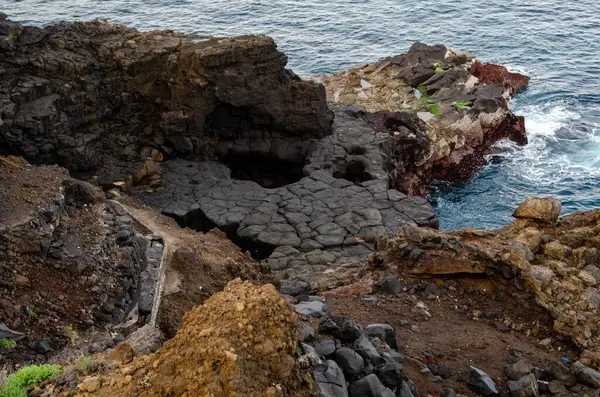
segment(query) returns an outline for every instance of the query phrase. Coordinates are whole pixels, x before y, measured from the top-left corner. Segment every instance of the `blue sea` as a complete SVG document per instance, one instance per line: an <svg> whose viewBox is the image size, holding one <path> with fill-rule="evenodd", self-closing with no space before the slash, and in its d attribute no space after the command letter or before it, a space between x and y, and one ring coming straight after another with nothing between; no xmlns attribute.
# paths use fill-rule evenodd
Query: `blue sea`
<svg viewBox="0 0 600 397"><path fill-rule="evenodd" d="M354 65L373 62L392 54L405 52L414 41L443 44L473 53L484 61L506 65L509 69L530 75L532 79L528 88L513 101L513 112L525 116L530 143L525 148L502 142L503 152L489 157L487 166L467 183L457 186L439 183L432 187L430 199L440 217L442 229L455 229L463 227L496 228L510 223L512 210L529 195L554 196L563 202L563 213L600 207L600 2L596 0L561 1L557 0L518 1L440 0L433 2L397 0L106 0L0 0L0 11L27 24L44 25L60 21L87 20L105 18L114 23L128 24L141 30L169 28L190 33L229 35L260 33L274 37L280 47L289 57L289 67L302 76L335 72Z"/></svg>

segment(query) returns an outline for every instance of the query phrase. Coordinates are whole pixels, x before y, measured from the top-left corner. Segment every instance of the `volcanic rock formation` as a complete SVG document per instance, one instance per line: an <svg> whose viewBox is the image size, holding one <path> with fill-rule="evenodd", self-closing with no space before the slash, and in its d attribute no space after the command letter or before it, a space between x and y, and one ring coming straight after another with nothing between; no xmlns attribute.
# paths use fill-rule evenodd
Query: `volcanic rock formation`
<svg viewBox="0 0 600 397"><path fill-rule="evenodd" d="M44 28L24 27L0 14L0 147L21 154L34 163L58 163L73 172L84 171L111 173L113 164L126 164L146 158L139 153L160 151L162 156L199 158L215 156L212 142L222 139L251 138L258 136L280 137L301 136L323 136L331 130L332 114L327 108L323 87L315 83L301 80L292 72L284 68L288 58L278 51L271 37L253 36L221 39L163 31L141 32L124 26L98 21L83 23L62 23Z"/></svg>
<svg viewBox="0 0 600 397"><path fill-rule="evenodd" d="M312 142L304 170L305 177L296 182L269 190L252 181L236 180L226 165L215 162L194 162L186 160L171 160L163 163L161 179L156 189L139 189L135 197L178 220L179 224L201 230L209 230L215 226L226 232L233 241L267 262L272 271L280 273L283 278L302 278L323 286L334 285L344 273L355 271L372 251L373 243L378 236L395 233L403 224L437 227L438 221L427 201L421 197L410 197L389 187L387 168L394 137L384 132L379 132L345 106L337 105L333 135Z"/></svg>
<svg viewBox="0 0 600 397"><path fill-rule="evenodd" d="M484 165L483 155L498 140L507 138L521 145L527 143L523 117L517 117L509 111L510 97L525 87L529 81L529 77L514 73L509 73L505 67L481 63L468 53L462 53L441 45L430 46L420 43L414 43L406 54L393 56L371 65L357 67L329 76L319 78L326 86L329 100L360 105L377 117L384 119L383 125L393 132L397 145L397 155L391 176L392 186L410 194L425 194L430 180L465 181ZM405 121L407 113L416 115L423 122L419 128Z"/></svg>
<svg viewBox="0 0 600 397"><path fill-rule="evenodd" d="M178 224L206 232L216 226L237 244L265 263L284 280L301 278L323 286L333 286L344 273L353 272L371 252L378 236L393 235L404 225L438 227L438 219L424 198L406 196L424 193L431 179L465 180L483 164L483 154L496 140L507 137L522 143L526 142L522 121L508 110L509 96L526 84L526 77L474 62L473 57L439 46L414 45L408 52L368 67L354 69L325 79L330 99L337 103L327 107L325 89L318 83L303 81L285 68L286 60L269 37L255 36L221 39L163 31L141 33L129 28L100 21L84 23L64 23L44 28L24 27L1 16L0 147L39 163L60 163L79 177L97 175L96 184L127 186L142 201L177 220Z"/></svg>

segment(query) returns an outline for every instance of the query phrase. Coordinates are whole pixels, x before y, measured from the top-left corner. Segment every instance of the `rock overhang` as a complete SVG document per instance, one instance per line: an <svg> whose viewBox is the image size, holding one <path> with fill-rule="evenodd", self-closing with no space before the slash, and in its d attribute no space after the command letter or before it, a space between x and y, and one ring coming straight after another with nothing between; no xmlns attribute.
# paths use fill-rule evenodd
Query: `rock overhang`
<svg viewBox="0 0 600 397"><path fill-rule="evenodd" d="M96 171L104 169L109 173L113 164L137 161L143 148L157 149L166 157L214 157L212 143L222 138L206 124L218 110L227 107L222 117L236 117L235 111L245 112L246 128L233 132L240 137L253 133L265 135L319 137L330 133L333 116L327 107L323 86L310 81L303 81L285 67L288 59L268 36L245 36L234 38L217 38L166 31L139 32L121 25L111 25L104 21L66 23L40 28L20 25L3 17L0 21L4 35L0 36L7 45L1 47L0 68L3 79L0 89L2 144L38 163L58 163L74 171Z"/></svg>

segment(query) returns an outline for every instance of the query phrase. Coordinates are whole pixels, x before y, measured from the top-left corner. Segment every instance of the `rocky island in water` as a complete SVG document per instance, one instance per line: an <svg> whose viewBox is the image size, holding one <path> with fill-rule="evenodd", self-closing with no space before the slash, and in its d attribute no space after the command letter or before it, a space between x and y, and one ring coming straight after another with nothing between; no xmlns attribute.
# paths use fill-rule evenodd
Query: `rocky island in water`
<svg viewBox="0 0 600 397"><path fill-rule="evenodd" d="M406 53L330 75L303 80L286 67L287 58L267 35L219 38L164 31L143 32L102 21L63 23L43 28L24 26L0 13L0 384L0 396L304 396L399 397L472 395L525 397L597 395L600 388L599 291L600 212L579 212L560 218L560 201L532 196L514 211L515 223L496 231L439 231L439 220L425 197L431 181L464 182L484 166L484 156L503 138L527 145L524 120L510 111L511 98L528 85L529 77L477 60L474 55L440 45L413 44ZM29 369L45 376L23 375Z"/></svg>

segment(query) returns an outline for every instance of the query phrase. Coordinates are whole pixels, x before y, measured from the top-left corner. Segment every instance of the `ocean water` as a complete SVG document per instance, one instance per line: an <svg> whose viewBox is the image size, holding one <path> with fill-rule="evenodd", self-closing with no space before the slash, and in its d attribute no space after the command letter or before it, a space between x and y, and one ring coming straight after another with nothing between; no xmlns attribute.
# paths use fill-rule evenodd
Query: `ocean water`
<svg viewBox="0 0 600 397"><path fill-rule="evenodd" d="M600 3L596 0L561 1L557 0L508 0L504 2L439 0L433 3L401 0L160 0L0 0L0 11L27 24L44 25L64 20L85 20L105 18L114 23L124 23L142 30L169 28L190 33L229 35L260 33L274 37L280 47L289 57L289 67L304 76L334 72L354 65L376 61L386 56L406 51L413 42L440 43L473 53L483 61L498 63L532 76L529 87L513 101L513 112L525 116L530 144L521 148L502 141L503 152L489 157L487 166L465 184L456 186L439 183L432 187L430 198L440 217L443 230L463 227L494 228L510 223L512 210L529 195L554 196L563 202L563 213L600 207Z"/></svg>

